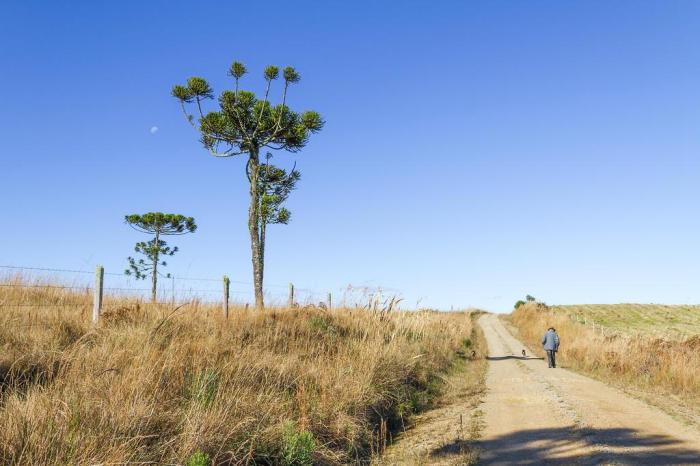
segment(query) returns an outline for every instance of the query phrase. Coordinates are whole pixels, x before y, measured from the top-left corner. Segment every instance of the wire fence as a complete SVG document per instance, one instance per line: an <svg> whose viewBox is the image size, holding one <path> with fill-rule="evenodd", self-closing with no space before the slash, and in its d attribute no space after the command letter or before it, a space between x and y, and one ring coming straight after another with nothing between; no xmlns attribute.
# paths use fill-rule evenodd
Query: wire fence
<svg viewBox="0 0 700 466"><path fill-rule="evenodd" d="M33 267L9 265L0 265L0 308L88 308L95 305L97 283L99 283L100 307L113 305L126 298L146 303L151 301L152 288L149 280L142 280L120 273L102 270L103 279L97 282L94 271L65 268ZM195 301L203 304L222 305L227 299L234 305L248 305L254 303L253 282L229 280L228 299L224 296L223 278L169 275L158 277L156 295L158 303L170 304ZM382 298L382 293L397 291L385 288L349 285L335 292L336 305L353 306ZM302 306L311 304L331 306L332 293L303 287L293 286L293 303ZM290 300L290 284L273 284L265 284L264 296L266 304L276 306L286 306Z"/></svg>

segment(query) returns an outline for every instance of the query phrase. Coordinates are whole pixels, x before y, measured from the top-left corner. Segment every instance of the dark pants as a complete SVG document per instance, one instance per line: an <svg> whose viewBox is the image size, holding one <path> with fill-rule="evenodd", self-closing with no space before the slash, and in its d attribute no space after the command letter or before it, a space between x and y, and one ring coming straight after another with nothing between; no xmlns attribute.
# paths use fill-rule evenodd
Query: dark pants
<svg viewBox="0 0 700 466"><path fill-rule="evenodd" d="M548 367L551 368L555 368L556 366L556 351L552 350L546 350L548 362Z"/></svg>

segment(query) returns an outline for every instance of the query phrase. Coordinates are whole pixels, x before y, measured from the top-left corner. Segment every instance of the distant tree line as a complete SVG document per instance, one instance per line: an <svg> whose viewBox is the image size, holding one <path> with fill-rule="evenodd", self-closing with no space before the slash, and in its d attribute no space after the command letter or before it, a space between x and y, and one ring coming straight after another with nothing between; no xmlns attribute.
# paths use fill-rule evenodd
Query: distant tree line
<svg viewBox="0 0 700 466"><path fill-rule="evenodd" d="M525 300L517 300L514 306L514 309L517 309L523 305L527 304L528 303L535 303L546 307L546 304L542 302L538 302L536 298L530 294L526 295Z"/></svg>

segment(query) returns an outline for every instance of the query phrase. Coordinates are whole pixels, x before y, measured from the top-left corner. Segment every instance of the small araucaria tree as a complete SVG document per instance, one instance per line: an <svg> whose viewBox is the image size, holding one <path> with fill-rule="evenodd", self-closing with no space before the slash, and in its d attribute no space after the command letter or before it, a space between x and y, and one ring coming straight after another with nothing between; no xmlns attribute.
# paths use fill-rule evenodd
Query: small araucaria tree
<svg viewBox="0 0 700 466"><path fill-rule="evenodd" d="M129 268L124 271L126 275L133 276L137 279L144 279L150 276L152 285L151 292L151 301L156 303L157 295L157 284L158 276L170 277L170 274L163 274L158 272L158 267L167 265L166 261L160 260L164 256L172 256L178 251L177 247L168 247L166 241L161 239L162 236L181 235L194 232L197 228L194 218L176 214L166 214L159 212L152 212L141 215L135 214L125 216L125 222L137 231L153 235L152 239L146 242L138 242L135 246L135 251L146 256L146 259L136 259L128 256Z"/></svg>
<svg viewBox="0 0 700 466"><path fill-rule="evenodd" d="M241 155L247 157L246 171L249 182L250 203L248 215L248 225L251 243L254 289L257 308L263 308L264 244L264 224L261 214L262 208L260 182L261 170L260 151L266 149L298 152L307 144L310 134L321 130L324 123L319 113L312 111L296 113L287 106L287 94L290 86L300 81L300 75L293 67L287 67L282 70L283 88L280 105L272 105L269 99L272 82L278 79L281 70L275 66L266 67L263 74L265 85L264 97L259 100L253 92L239 90L239 81L247 73L243 63L233 62L228 73L234 78L235 89L223 91L218 98L218 111L204 112L203 102L214 98L213 90L207 81L199 77L190 77L185 85L177 85L172 88L172 95L179 100L188 122L201 133L201 142L212 155L223 158ZM188 110L188 103L194 107L194 114Z"/></svg>

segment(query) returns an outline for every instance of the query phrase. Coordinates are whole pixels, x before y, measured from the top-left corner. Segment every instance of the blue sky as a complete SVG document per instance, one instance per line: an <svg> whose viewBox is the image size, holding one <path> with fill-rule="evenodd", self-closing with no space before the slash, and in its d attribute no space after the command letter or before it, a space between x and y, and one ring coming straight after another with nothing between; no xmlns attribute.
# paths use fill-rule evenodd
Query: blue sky
<svg viewBox="0 0 700 466"><path fill-rule="evenodd" d="M204 151L168 91L194 74L208 78L218 93L232 84L225 71L235 58L246 63L250 71L243 86L259 92L266 64L295 65L303 79L290 93L291 107L321 111L328 124L299 155L277 154L274 160L289 167L296 160L303 179L289 201L293 222L270 228L266 275L272 297L289 281L321 293L352 286L380 286L401 292L407 306L480 307L503 312L528 292L549 303L651 302L684 303L700 301L699 179L700 121L700 3L692 1L561 1L251 2L182 2L176 1L66 2L5 1L0 22L0 137L0 188L3 200L0 262L4 264L89 269L99 262L112 272L122 271L135 241L144 239L121 222L124 214L157 210L193 215L201 226L196 234L176 239L181 250L168 267L175 275L217 277L226 272L233 280L251 281L246 224L247 194L242 159L216 160ZM240 284L240 299L247 299L249 286Z"/></svg>

